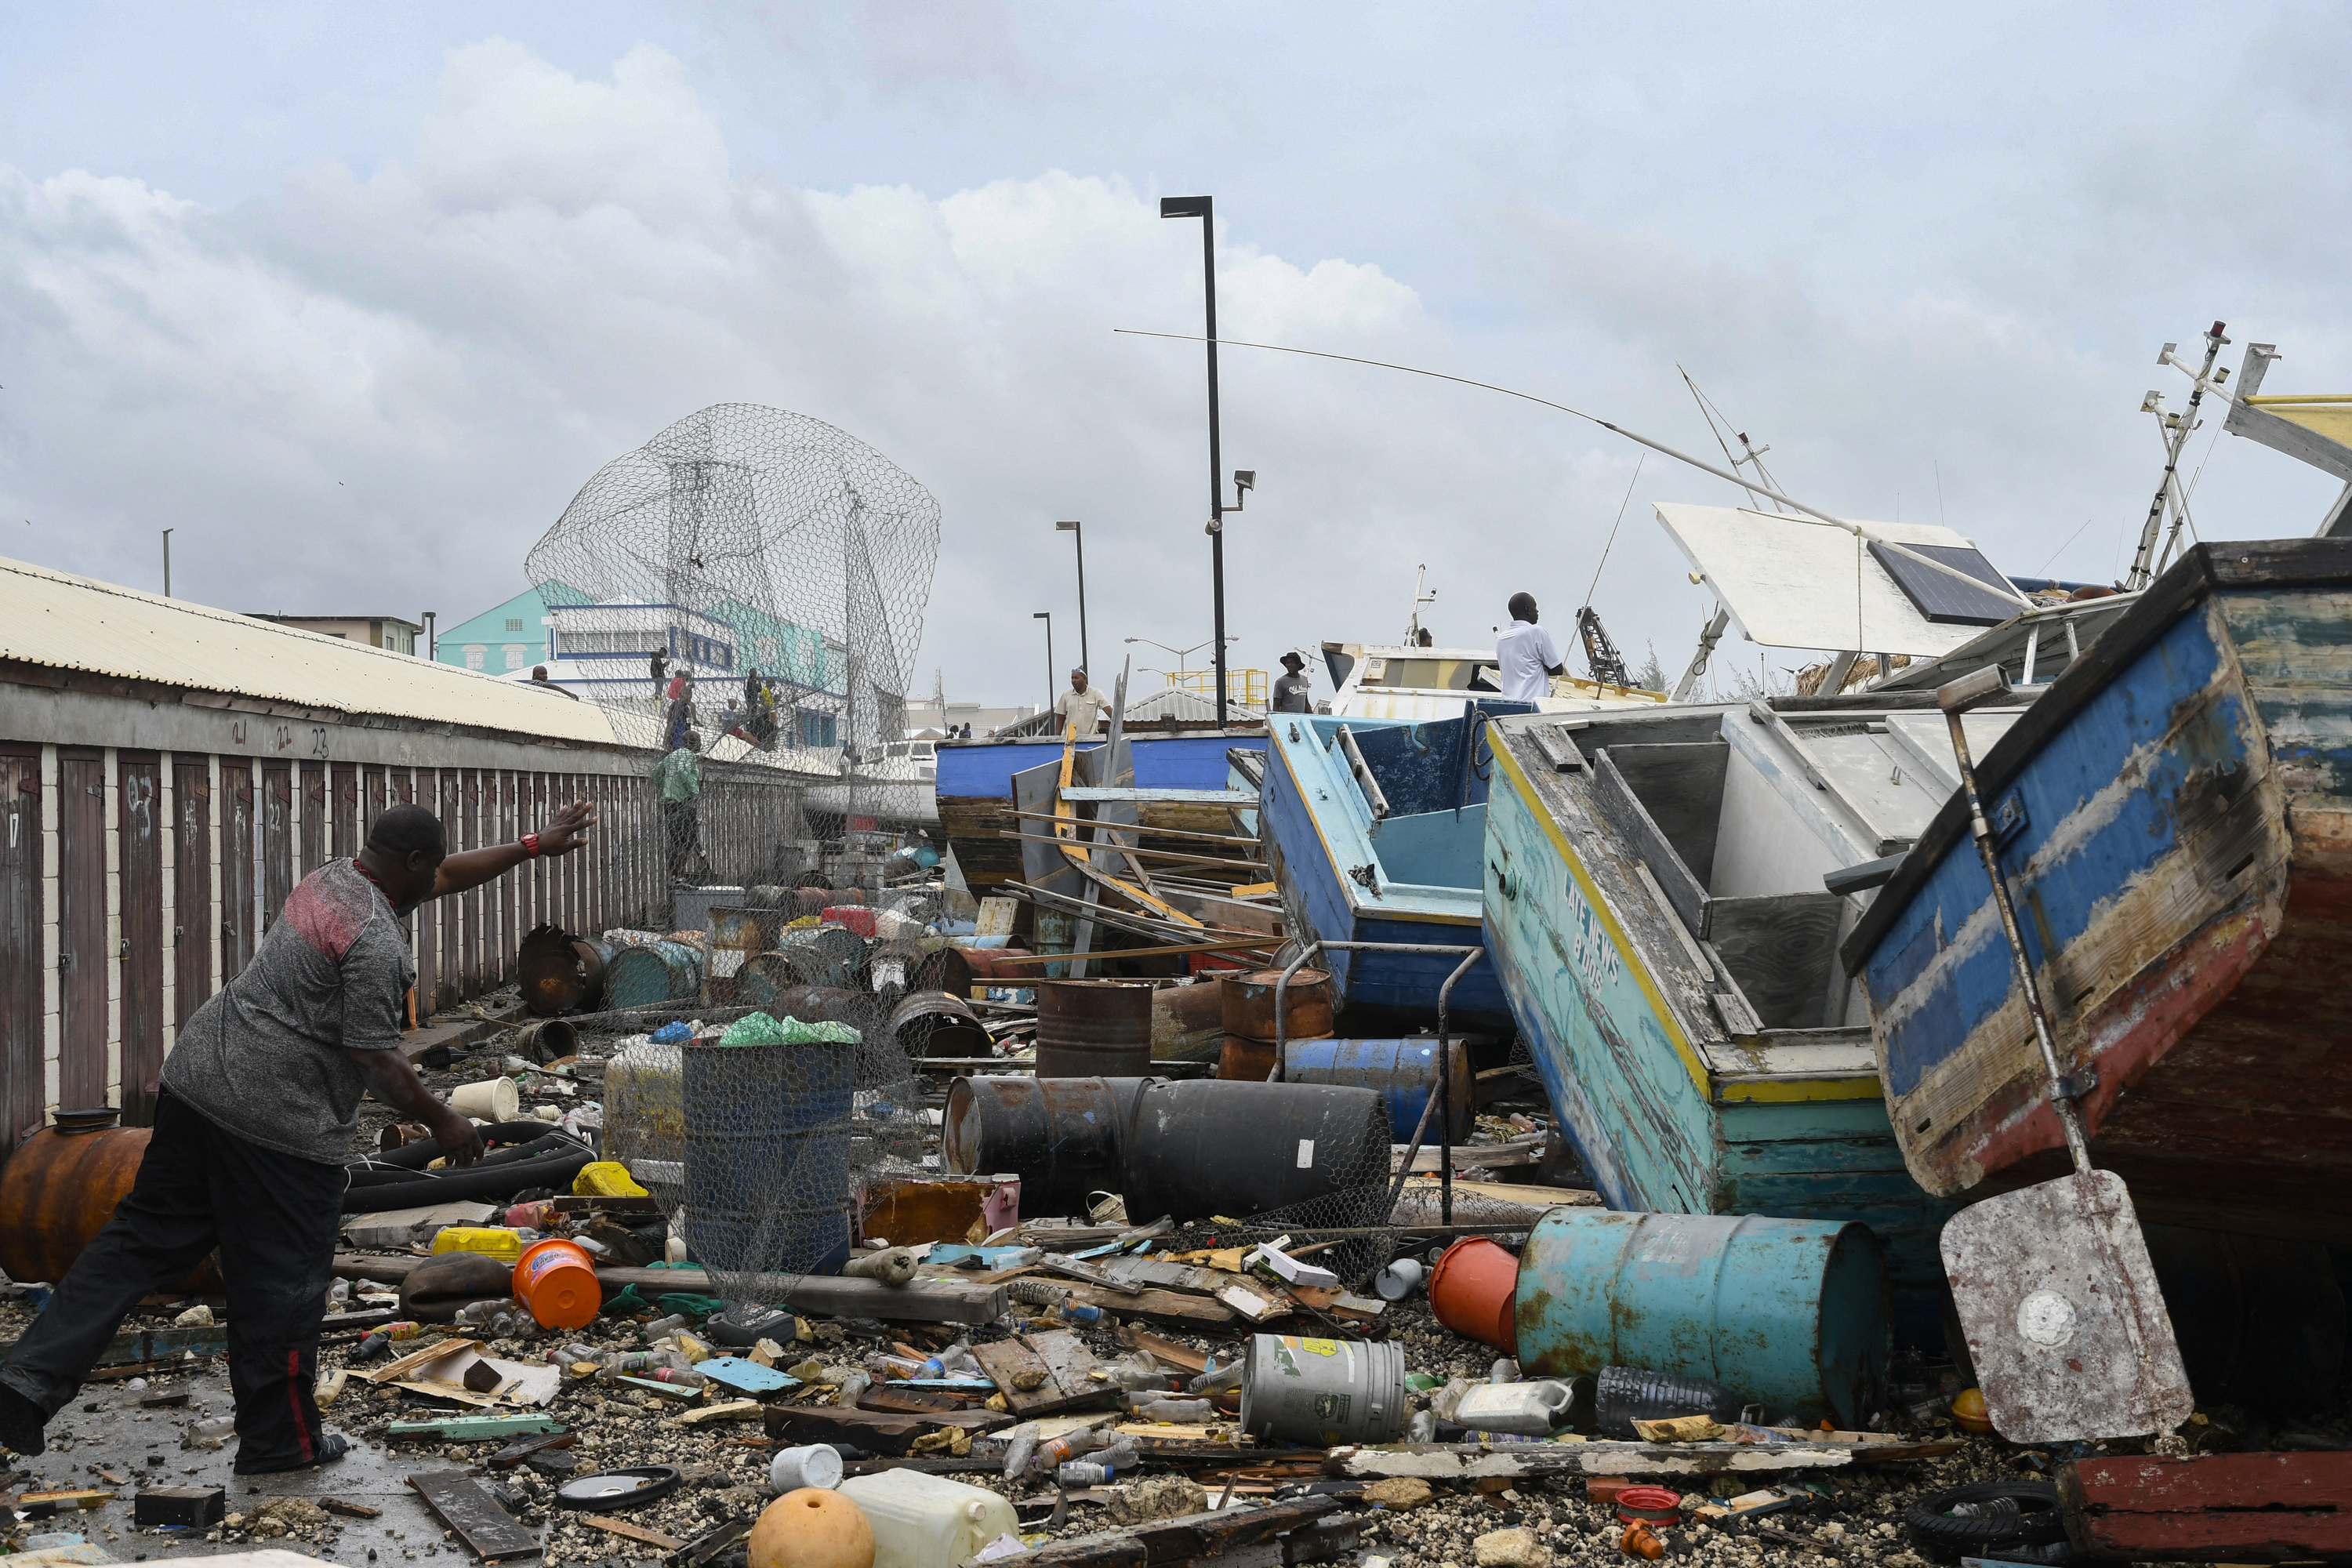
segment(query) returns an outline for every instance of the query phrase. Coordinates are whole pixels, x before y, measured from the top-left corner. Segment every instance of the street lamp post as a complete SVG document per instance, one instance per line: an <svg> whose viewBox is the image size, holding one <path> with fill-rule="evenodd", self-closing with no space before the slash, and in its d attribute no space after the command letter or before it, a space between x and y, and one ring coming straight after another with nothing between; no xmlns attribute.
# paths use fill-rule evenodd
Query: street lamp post
<svg viewBox="0 0 2352 1568"><path fill-rule="evenodd" d="M1207 641L1197 643L1189 647L1180 649L1147 637L1128 637L1123 639L1126 644L1132 645L1139 642L1157 647L1169 654L1179 658L1179 678L1190 672L1185 668L1184 661L1191 654L1209 646ZM1238 637L1226 638L1228 642L1239 641Z"/></svg>
<svg viewBox="0 0 2352 1568"><path fill-rule="evenodd" d="M1213 574L1216 722L1222 730L1227 721L1224 601L1223 581L1222 468L1214 278L1213 197L1203 195L1163 197L1160 205L1161 218L1199 217L1202 223L1209 431L1210 519L1207 527L1213 544Z"/></svg>
<svg viewBox="0 0 2352 1568"><path fill-rule="evenodd" d="M169 539L173 528L162 529L163 580L163 593L164 597L171 598L171 569Z"/></svg>
<svg viewBox="0 0 2352 1568"><path fill-rule="evenodd" d="M1091 679L1091 667L1087 630L1086 598L1083 557L1083 537L1082 523L1077 521L1059 521L1055 524L1056 531L1068 531L1074 533L1076 544L1079 612L1081 626L1081 667L1087 668Z"/></svg>
<svg viewBox="0 0 2352 1568"><path fill-rule="evenodd" d="M1034 612L1032 618L1045 621L1045 647L1048 668L1048 692L1046 707L1050 710L1055 699L1055 674L1050 612Z"/></svg>

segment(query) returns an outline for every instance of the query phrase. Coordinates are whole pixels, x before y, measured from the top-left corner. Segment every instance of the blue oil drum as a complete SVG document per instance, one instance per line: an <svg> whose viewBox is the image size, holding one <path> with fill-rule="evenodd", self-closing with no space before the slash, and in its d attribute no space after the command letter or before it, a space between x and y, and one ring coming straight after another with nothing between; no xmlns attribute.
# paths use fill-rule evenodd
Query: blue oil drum
<svg viewBox="0 0 2352 1568"><path fill-rule="evenodd" d="M1402 1038L1291 1040L1286 1043L1286 1081L1332 1084L1371 1089L1381 1095L1390 1112L1393 1142L1409 1142L1437 1081L1438 1042L1434 1037L1410 1037ZM1458 1143L1466 1138L1473 1122L1473 1078L1466 1048L1459 1038L1449 1040L1452 1138ZM1423 1142L1435 1146L1441 1131L1433 1111Z"/></svg>
<svg viewBox="0 0 2352 1568"><path fill-rule="evenodd" d="M1763 1408L1769 1421L1794 1412L1809 1424L1825 1414L1842 1428L1853 1430L1881 1407L1892 1348L1891 1317L1881 1245L1861 1223L1554 1208L1539 1219L1522 1251L1514 1300L1519 1361L1528 1377L1574 1377L1615 1365L1706 1379Z"/></svg>
<svg viewBox="0 0 2352 1568"><path fill-rule="evenodd" d="M682 1047L683 1151L687 1243L695 1260L721 1275L834 1272L849 1252L851 1123L858 1044L853 1041L730 1046L693 1041Z"/></svg>
<svg viewBox="0 0 2352 1568"><path fill-rule="evenodd" d="M699 949L682 943L665 942L617 949L605 969L604 1006L610 1009L653 1006L699 996L705 957Z"/></svg>

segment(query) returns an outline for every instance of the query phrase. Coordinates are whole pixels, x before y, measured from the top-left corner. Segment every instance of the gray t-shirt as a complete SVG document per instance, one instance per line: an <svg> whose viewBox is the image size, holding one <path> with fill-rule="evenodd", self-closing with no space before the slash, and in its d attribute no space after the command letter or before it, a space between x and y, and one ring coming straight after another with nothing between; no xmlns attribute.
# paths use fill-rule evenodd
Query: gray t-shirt
<svg viewBox="0 0 2352 1568"><path fill-rule="evenodd" d="M346 858L322 866L298 884L250 963L220 992L201 1005L180 1032L160 1076L163 1088L228 1131L257 1144L314 1162L341 1165L347 1158L366 1078L346 1049L398 1049L404 998L416 976L404 931L383 894Z"/></svg>
<svg viewBox="0 0 2352 1568"><path fill-rule="evenodd" d="M1274 679L1272 710L1278 712L1307 713L1311 711L1311 679L1302 673L1296 675L1286 672Z"/></svg>

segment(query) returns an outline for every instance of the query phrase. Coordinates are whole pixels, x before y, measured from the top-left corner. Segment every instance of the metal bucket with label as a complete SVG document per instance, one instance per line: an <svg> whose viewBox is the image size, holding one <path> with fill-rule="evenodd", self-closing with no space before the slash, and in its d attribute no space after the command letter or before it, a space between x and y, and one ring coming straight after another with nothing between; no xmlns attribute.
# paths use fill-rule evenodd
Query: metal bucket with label
<svg viewBox="0 0 2352 1568"><path fill-rule="evenodd" d="M1252 1436L1324 1447L1397 1441L1402 1434L1406 1416L1405 1357L1398 1344L1256 1333L1246 1352L1242 1386L1241 1426Z"/></svg>

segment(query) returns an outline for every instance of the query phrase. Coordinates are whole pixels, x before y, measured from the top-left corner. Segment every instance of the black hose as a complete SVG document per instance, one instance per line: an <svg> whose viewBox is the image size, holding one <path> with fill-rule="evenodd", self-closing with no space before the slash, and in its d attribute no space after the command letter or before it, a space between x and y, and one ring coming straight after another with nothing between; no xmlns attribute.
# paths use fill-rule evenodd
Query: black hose
<svg viewBox="0 0 2352 1568"><path fill-rule="evenodd" d="M597 1158L592 1151L524 1161L487 1169L478 1166L406 1181L353 1185L347 1189L340 1211L345 1213L383 1212L455 1201L485 1201L508 1197L530 1186L568 1188L583 1169Z"/></svg>
<svg viewBox="0 0 2352 1568"><path fill-rule="evenodd" d="M349 1163L356 1179L360 1172L388 1167L411 1170L421 1169L446 1152L436 1141L427 1139ZM488 1125L478 1129L486 1144L496 1146L523 1146L561 1130L556 1123L533 1120Z"/></svg>

